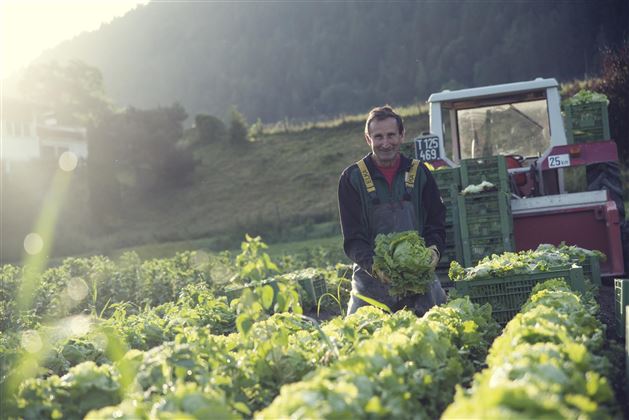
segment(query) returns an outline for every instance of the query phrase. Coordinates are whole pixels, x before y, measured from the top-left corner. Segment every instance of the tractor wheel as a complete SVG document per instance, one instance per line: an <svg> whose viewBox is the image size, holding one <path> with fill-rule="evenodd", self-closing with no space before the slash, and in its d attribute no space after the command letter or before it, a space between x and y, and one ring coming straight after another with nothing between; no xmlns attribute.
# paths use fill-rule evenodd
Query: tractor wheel
<svg viewBox="0 0 629 420"><path fill-rule="evenodd" d="M599 190L604 189L608 191L611 199L615 201L619 213L621 240L623 247L623 253L625 269L625 273L629 273L629 224L625 217L624 196L619 164L615 162L607 162L587 166L586 173L587 183L589 191Z"/></svg>
<svg viewBox="0 0 629 420"><path fill-rule="evenodd" d="M620 171L619 164L615 162L608 162L588 165L586 170L587 186L588 191L603 190L607 190L611 199L616 203L618 210L621 223L625 220L625 211L624 204L623 189Z"/></svg>

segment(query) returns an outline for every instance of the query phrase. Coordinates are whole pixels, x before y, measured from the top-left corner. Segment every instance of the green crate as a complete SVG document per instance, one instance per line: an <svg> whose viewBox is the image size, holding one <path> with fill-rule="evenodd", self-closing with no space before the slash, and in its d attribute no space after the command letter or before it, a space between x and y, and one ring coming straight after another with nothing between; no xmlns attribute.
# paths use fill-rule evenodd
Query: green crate
<svg viewBox="0 0 629 420"><path fill-rule="evenodd" d="M302 287L311 298L314 303L315 307L316 307L318 300L321 296L327 292L327 284L324 277L318 277L313 279L302 279L298 281Z"/></svg>
<svg viewBox="0 0 629 420"><path fill-rule="evenodd" d="M460 168L451 168L437 169L431 172L435 180L440 191L449 191L450 187L454 187L458 190L456 191L460 190L461 184L460 172Z"/></svg>
<svg viewBox="0 0 629 420"><path fill-rule="evenodd" d="M454 214L455 212L454 208L456 204L456 201L451 199L452 198L445 198L442 194L442 199L444 204L446 208L445 223L447 225L453 225L455 220L454 218Z"/></svg>
<svg viewBox="0 0 629 420"><path fill-rule="evenodd" d="M498 236L479 238L462 238L463 262L466 267L471 267L484 258L493 254L501 254L505 252L513 252L515 249L515 245L513 235L507 236Z"/></svg>
<svg viewBox="0 0 629 420"><path fill-rule="evenodd" d="M320 297L327 292L327 284L325 278L322 276L307 276L311 273L305 273L310 269L307 269L283 275L284 280L298 282L305 293L309 296L315 307ZM269 279L257 284L248 285L232 289L225 290L225 295L229 301L239 297L245 289L253 289L265 285L270 285L276 294L279 290L277 283L282 279Z"/></svg>
<svg viewBox="0 0 629 420"><path fill-rule="evenodd" d="M226 289L224 293L227 298L228 302L230 302L235 299L241 296L241 295L246 289L252 290L256 288L256 287L260 287L266 285L270 285L273 289L274 293L278 293L277 279L269 279L263 281L259 283L247 285L235 288L230 289Z"/></svg>
<svg viewBox="0 0 629 420"><path fill-rule="evenodd" d="M511 235L513 231L512 220L511 218L504 218L493 216L487 217L468 218L467 222L464 226L467 237L471 238Z"/></svg>
<svg viewBox="0 0 629 420"><path fill-rule="evenodd" d="M457 198L457 209L460 216L464 214L466 222L469 217L483 217L495 215L506 218L511 218L511 212L510 197L507 193L500 191L490 191L481 193L463 195L459 194Z"/></svg>
<svg viewBox="0 0 629 420"><path fill-rule="evenodd" d="M456 244L460 236L457 230L458 226L456 225L446 225L445 230L446 235L445 236L445 246L452 246Z"/></svg>
<svg viewBox="0 0 629 420"><path fill-rule="evenodd" d="M585 286L583 276L583 271L581 267L568 268L544 272L517 275L508 277L455 282L455 287L458 294L469 296L471 301L480 304L490 303L492 307L492 315L495 320L503 325L510 321L520 310L529 297L532 290L535 285L550 279L563 278L574 291L585 292Z"/></svg>
<svg viewBox="0 0 629 420"><path fill-rule="evenodd" d="M436 268L443 269L448 269L452 261L462 262L462 255L459 244L455 244L453 245L446 245L444 249L439 262Z"/></svg>
<svg viewBox="0 0 629 420"><path fill-rule="evenodd" d="M296 282L300 284L302 290L310 297L310 301L315 307L320 297L327 292L327 285L324 276L315 269L313 268L306 268L289 273L281 276L289 281ZM304 301L303 296L302 298L302 304Z"/></svg>
<svg viewBox="0 0 629 420"><path fill-rule="evenodd" d="M602 284L601 280L600 267L600 262L598 257L594 256L589 256L585 261L580 264L582 267L584 272L584 276L590 279L594 285L601 286Z"/></svg>
<svg viewBox="0 0 629 420"><path fill-rule="evenodd" d="M569 143L582 143L590 141L610 140L610 132L607 106L607 102L589 102L589 103L570 105L564 105L564 112L567 138Z"/></svg>
<svg viewBox="0 0 629 420"><path fill-rule="evenodd" d="M509 178L505 156L494 156L492 157L473 159L465 159L461 160L460 165L461 185L463 189L469 185L475 185L479 184L483 181L487 181L492 183L501 191L510 191Z"/></svg>
<svg viewBox="0 0 629 420"><path fill-rule="evenodd" d="M615 317L615 326L617 337L625 337L626 329L627 306L629 305L629 279L614 279L615 299L614 309Z"/></svg>
<svg viewBox="0 0 629 420"><path fill-rule="evenodd" d="M446 207L445 224L447 226L458 225L458 190L454 186L447 190L440 191L440 194L445 207Z"/></svg>
<svg viewBox="0 0 629 420"><path fill-rule="evenodd" d="M463 259L466 266L472 266L479 260L488 255L501 253L514 250L513 231L513 221L511 212L509 195L501 190L477 194L459 195L457 209Z"/></svg>
<svg viewBox="0 0 629 420"><path fill-rule="evenodd" d="M450 280L448 274L449 270L449 266L447 267L440 267L438 266L435 273L440 282L443 289L448 294L455 289L455 282Z"/></svg>

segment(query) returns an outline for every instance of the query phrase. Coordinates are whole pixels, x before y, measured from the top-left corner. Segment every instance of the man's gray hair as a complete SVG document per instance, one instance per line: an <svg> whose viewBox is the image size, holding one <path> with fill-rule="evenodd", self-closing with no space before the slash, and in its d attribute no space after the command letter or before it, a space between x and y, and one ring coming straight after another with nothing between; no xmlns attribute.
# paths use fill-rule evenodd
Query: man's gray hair
<svg viewBox="0 0 629 420"><path fill-rule="evenodd" d="M369 124L374 120L381 121L390 118L395 118L397 125L399 134L403 134L404 130L403 122L402 117L395 112L392 107L388 105L383 106L374 108L369 112L365 125L365 134L369 136Z"/></svg>

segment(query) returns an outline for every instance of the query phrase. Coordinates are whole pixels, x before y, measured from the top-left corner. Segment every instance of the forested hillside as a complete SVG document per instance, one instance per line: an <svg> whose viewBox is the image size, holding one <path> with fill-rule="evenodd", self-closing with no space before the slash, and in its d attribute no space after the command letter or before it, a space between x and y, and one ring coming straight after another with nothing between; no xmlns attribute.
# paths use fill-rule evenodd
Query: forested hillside
<svg viewBox="0 0 629 420"><path fill-rule="evenodd" d="M235 2L152 2L131 12L94 32L81 35L44 54L42 61L79 59L102 71L107 92L117 104L149 107L180 102L191 117L202 112L225 118L230 105L236 105L251 123L259 118L266 122L288 119L310 119L342 113L363 112L377 103L405 104L425 100L430 93L444 88L467 87L553 76L561 81L594 77L599 66L600 47L618 45L629 29L629 3L624 0L572 1L485 2L471 1L437 2L281 2L259 1Z"/></svg>

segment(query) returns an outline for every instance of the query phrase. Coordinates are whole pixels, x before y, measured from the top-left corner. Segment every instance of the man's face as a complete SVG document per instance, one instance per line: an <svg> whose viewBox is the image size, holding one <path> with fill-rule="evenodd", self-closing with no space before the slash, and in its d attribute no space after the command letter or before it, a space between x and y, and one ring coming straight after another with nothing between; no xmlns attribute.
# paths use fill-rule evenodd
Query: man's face
<svg viewBox="0 0 629 420"><path fill-rule="evenodd" d="M389 118L382 120L372 120L369 124L369 134L365 134L365 138L372 151L377 164L381 166L387 166L392 165L399 153L400 147L404 139L404 133L399 134L397 123L395 118Z"/></svg>

